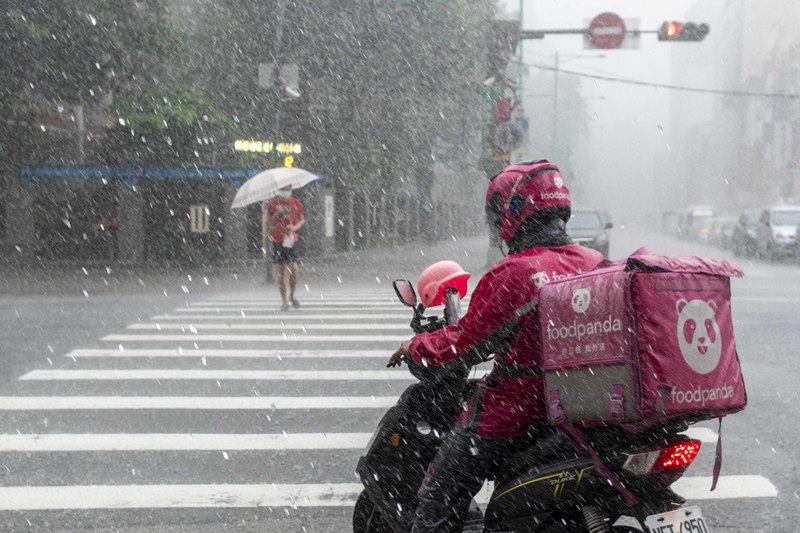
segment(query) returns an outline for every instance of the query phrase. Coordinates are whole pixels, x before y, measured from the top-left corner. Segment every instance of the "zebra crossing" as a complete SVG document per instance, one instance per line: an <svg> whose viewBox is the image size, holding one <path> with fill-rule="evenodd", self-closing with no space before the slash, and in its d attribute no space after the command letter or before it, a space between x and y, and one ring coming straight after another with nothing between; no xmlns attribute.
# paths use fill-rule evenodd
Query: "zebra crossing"
<svg viewBox="0 0 800 533"><path fill-rule="evenodd" d="M410 337L410 312L390 296L339 289L305 299L301 309L279 314L277 301L257 294L220 295L141 320L102 337L92 346L75 347L59 357L50 357L48 367L34 368L18 376L22 395L0 397L0 469L7 469L0 487L0 511L95 510L109 509L290 508L296 513L317 508L340 508L346 515L362 488L352 471L382 414L414 379L403 369L385 369L384 362L400 342ZM715 493L708 492L710 477L690 474L712 471L713 446L706 445L696 466L675 488L691 500L777 496L777 490L767 478L755 475L724 475ZM690 429L690 435L708 444L716 443L716 433L708 427Z"/></svg>

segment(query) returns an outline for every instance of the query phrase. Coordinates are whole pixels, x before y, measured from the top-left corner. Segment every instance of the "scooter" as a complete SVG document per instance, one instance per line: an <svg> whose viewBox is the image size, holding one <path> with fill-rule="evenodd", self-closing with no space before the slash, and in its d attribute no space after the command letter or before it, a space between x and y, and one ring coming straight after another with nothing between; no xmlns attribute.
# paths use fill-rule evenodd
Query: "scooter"
<svg viewBox="0 0 800 533"><path fill-rule="evenodd" d="M590 532L708 533L709 529L699 507L681 507L686 501L670 489L670 485L681 477L697 456L701 443L680 433L688 428L688 422L671 422L637 434L611 427L586 430L586 438L605 464L637 499L632 507L597 469L592 458L580 450L568 435L553 427L530 431L530 443L493 476L494 488L484 510L473 500L463 528L464 533ZM417 493L429 464L435 456L443 437L450 429L476 380L469 378L470 367L480 361L456 362L447 365L427 368L411 364L409 369L419 382L409 386L394 406L384 415L358 463L356 472L364 487L356 502L353 515L353 533L408 533L411 529L417 504ZM414 310L410 328L416 333L435 330L457 322L460 315L459 291L454 287L445 286L444 318L425 317L423 304L418 304L412 283L398 279L393 285L400 301Z"/></svg>

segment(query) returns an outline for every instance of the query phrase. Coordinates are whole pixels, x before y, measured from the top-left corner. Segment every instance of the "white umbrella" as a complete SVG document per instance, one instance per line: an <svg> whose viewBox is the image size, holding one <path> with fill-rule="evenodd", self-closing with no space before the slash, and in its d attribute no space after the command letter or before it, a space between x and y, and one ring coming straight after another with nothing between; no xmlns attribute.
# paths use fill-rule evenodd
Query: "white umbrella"
<svg viewBox="0 0 800 533"><path fill-rule="evenodd" d="M239 208L255 203L267 200L272 197L282 188L289 185L294 189L299 188L317 179L318 176L300 168L294 168L278 167L261 172L244 183L238 190L230 208Z"/></svg>

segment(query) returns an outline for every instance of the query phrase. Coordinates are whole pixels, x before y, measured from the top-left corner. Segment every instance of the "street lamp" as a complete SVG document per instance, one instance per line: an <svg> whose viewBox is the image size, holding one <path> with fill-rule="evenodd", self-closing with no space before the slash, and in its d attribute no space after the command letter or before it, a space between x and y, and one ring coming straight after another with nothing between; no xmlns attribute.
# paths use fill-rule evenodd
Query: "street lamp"
<svg viewBox="0 0 800 533"><path fill-rule="evenodd" d="M558 102L558 89L559 67L559 62L561 57L565 57L571 59L602 59L606 57L605 54L593 55L578 55L560 56L557 50L555 54L554 81L553 109L552 145L554 153L557 148L557 140Z"/></svg>

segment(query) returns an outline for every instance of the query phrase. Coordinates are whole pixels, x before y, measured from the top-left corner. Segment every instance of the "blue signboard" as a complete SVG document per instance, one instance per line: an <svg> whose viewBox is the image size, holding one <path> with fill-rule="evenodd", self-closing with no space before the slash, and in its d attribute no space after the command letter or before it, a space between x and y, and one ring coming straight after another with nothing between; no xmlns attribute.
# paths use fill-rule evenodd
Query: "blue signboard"
<svg viewBox="0 0 800 533"><path fill-rule="evenodd" d="M258 174L262 169L222 168L138 167L86 166L21 166L19 176L21 184L28 184L35 180L54 179L119 180L129 186L135 185L139 179L155 178L174 179L222 180L238 186L244 181Z"/></svg>

